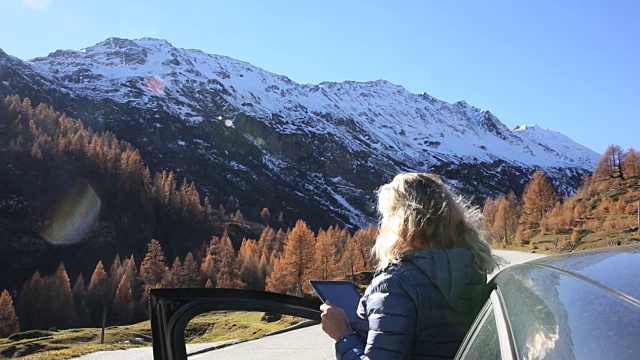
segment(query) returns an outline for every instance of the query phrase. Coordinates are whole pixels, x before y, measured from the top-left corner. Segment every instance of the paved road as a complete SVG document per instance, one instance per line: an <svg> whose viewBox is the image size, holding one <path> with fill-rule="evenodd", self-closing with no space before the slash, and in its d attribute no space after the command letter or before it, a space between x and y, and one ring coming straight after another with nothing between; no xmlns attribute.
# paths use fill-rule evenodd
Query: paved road
<svg viewBox="0 0 640 360"><path fill-rule="evenodd" d="M494 255L496 255L505 261L505 263L502 268L497 270L493 273L488 276L491 278L497 274L501 270L509 266L522 263L539 258L547 256L542 254L535 254L515 251L497 250L493 250Z"/></svg>
<svg viewBox="0 0 640 360"><path fill-rule="evenodd" d="M138 348L125 350L103 351L97 352L77 358L74 359L83 360L153 360L152 347L145 347L143 348ZM192 353L199 352L206 349L212 348L229 343L235 343L234 339L229 341L215 342L210 343L192 344L187 344L187 354Z"/></svg>
<svg viewBox="0 0 640 360"><path fill-rule="evenodd" d="M319 325L315 325L309 327L238 344L226 347L206 353L190 356L188 360L209 360L214 359L247 360L271 360L275 359L280 360L296 359L313 360L324 360L335 359L334 348L334 341L327 336L321 329Z"/></svg>
<svg viewBox="0 0 640 360"><path fill-rule="evenodd" d="M317 325L255 340L232 345L208 352L189 356L189 360L208 360L219 359L242 360L253 360L272 359L283 360L296 359L315 360L334 359L333 340L323 333L318 325ZM100 352L79 358L85 360L120 360L124 359L143 360L152 359L151 348L138 348L140 349L123 350L107 352ZM505 267L542 257L545 255L499 250L494 250L494 254L502 258L505 262ZM202 344L188 345L188 353L195 352L202 348L197 349L193 346L202 346ZM216 344L204 344L204 347L211 346ZM489 276L491 277L496 274L497 271Z"/></svg>

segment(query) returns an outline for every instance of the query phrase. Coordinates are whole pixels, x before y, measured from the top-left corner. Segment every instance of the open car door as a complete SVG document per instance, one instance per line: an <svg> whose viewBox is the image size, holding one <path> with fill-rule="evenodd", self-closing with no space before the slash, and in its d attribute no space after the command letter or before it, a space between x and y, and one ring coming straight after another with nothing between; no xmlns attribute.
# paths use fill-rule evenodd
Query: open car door
<svg viewBox="0 0 640 360"><path fill-rule="evenodd" d="M153 354L155 360L186 360L187 356L185 344L184 330L191 319L205 312L226 310L266 312L299 317L320 322L320 300L313 300L276 293L248 290L196 288L186 288L184 289L150 289L150 316L152 336Z"/></svg>

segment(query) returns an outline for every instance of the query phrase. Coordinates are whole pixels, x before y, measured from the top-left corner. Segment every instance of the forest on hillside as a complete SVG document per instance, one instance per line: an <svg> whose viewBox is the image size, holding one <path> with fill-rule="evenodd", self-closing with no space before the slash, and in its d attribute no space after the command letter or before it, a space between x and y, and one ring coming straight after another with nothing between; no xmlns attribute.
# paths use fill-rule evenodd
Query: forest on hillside
<svg viewBox="0 0 640 360"><path fill-rule="evenodd" d="M301 219L291 225L281 212L274 217L266 206L257 218L245 218L234 198L218 200L216 206L198 191L195 184L168 169L151 174L136 148L108 133L98 133L43 104L33 108L29 99L8 96L0 106L0 169L0 232L0 273L17 275L10 279L1 279L0 312L0 337L20 330L98 326L105 308L109 324L126 324L147 318L148 290L152 288L200 287L241 288L296 294L298 283L304 293L310 293L307 280L348 278L376 266L369 252L378 234L375 226L354 231L337 227L313 230ZM534 245L544 234L556 237L544 245L549 251L562 252L580 249L589 234L610 231L630 234L634 231L636 206L640 199L640 158L634 149L623 150L612 144L600 160L592 176L587 176L574 196L561 199L541 169L536 172L520 198L513 192L486 201L484 206L485 238L497 247ZM636 242L640 239L631 236L618 243ZM46 307L52 303L58 304L54 313Z"/></svg>
<svg viewBox="0 0 640 360"><path fill-rule="evenodd" d="M98 133L84 126L82 121L71 119L44 104L33 108L29 98L7 97L0 106L0 239L0 261L0 273L11 275L12 279L0 276L0 287L17 287L37 270L52 274L62 259L72 274L90 275L98 260L111 259L117 254L133 254L139 259L145 254L147 242L153 238L160 242L169 257L182 256L205 247L211 237L228 233L237 251L242 237L256 237L267 224L277 229L288 226L283 213L272 215L266 207L256 218L245 219L235 198L218 199L215 207L207 196L201 196L195 184L168 169L152 173L144 163L138 150L128 143L118 139L111 133Z"/></svg>
<svg viewBox="0 0 640 360"><path fill-rule="evenodd" d="M0 204L0 246L3 250L2 273L16 275L9 279L2 279L5 290L0 300L1 334L5 335L18 330L97 326L106 307L110 324L123 324L146 318L148 289L156 287L213 287L244 288L294 293L298 284L305 284L307 279L343 277L372 267L368 253L375 235L373 227L350 233L347 229L329 228L315 233L301 220L290 230L282 213L274 217L265 207L257 219L245 219L232 197L214 209L208 198L200 195L195 185L169 171L151 173L134 147L109 133L98 133L44 104L33 107L28 98L7 97L0 106L0 150L7 173L0 173L2 200ZM58 304L56 312L48 311L46 304Z"/></svg>
<svg viewBox="0 0 640 360"><path fill-rule="evenodd" d="M298 283L304 293L309 293L308 281L312 279L329 279L346 278L364 270L371 270L374 265L371 261L369 251L377 234L374 227L356 231L352 236L347 230L330 227L315 233L300 219L293 228L285 232L266 226L258 240L243 238L239 252L235 251L226 232L221 238L212 237L203 255L194 255L190 252L183 258L178 257L168 263L159 241L150 240L147 253L138 268L134 256L124 257L116 256L107 269L102 261L98 262L88 282L81 273L72 282L62 262L53 274L44 276L37 272L21 287L16 303L6 289L0 298L0 318L4 320L0 328L0 336L6 336L21 330L36 329L87 327L100 327L103 311L107 311L108 325L121 325L148 319L148 290L154 288L240 288L296 294ZM50 311L49 304L56 304L56 311Z"/></svg>
<svg viewBox="0 0 640 360"><path fill-rule="evenodd" d="M640 154L632 148L625 151L619 145L610 145L598 162L592 176L585 176L582 184L573 196L564 199L560 198L542 171L538 170L525 188L523 195L520 199L512 192L506 196L502 195L494 199L490 198L485 202L483 212L486 230L486 238L496 246L523 245L532 243L537 248L535 241L547 235L551 235L552 241L545 245L545 250L556 252L563 252L607 245L640 242L640 235L636 236L640 198ZM606 234L612 234L611 241L588 244L586 241L588 234L603 233L592 240L606 240Z"/></svg>

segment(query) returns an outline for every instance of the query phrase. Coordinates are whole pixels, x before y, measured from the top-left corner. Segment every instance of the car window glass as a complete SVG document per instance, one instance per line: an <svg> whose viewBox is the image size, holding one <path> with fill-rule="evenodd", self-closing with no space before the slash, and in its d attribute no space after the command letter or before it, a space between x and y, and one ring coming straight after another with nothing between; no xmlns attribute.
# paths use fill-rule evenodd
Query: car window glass
<svg viewBox="0 0 640 360"><path fill-rule="evenodd" d="M486 313L482 321L478 327L462 357L464 359L500 359L501 356L500 347L493 308L492 306Z"/></svg>
<svg viewBox="0 0 640 360"><path fill-rule="evenodd" d="M640 313L636 304L608 290L573 276L568 276L558 271L540 267L534 267L510 273L499 287L504 299L504 305L507 311L515 345L519 358L526 359L620 359L637 358L640 351L640 343L637 339L637 326L640 322Z"/></svg>
<svg viewBox="0 0 640 360"><path fill-rule="evenodd" d="M243 354L242 358L246 360L258 358L276 358L275 353L286 354L294 354L299 351L301 346L320 352L329 357L333 355L332 340L321 331L319 325L315 322L293 316L253 311L213 311L198 315L189 321L185 329L184 334L187 353L189 359L197 359L201 356L215 358L224 354L224 358L232 358L236 353Z"/></svg>

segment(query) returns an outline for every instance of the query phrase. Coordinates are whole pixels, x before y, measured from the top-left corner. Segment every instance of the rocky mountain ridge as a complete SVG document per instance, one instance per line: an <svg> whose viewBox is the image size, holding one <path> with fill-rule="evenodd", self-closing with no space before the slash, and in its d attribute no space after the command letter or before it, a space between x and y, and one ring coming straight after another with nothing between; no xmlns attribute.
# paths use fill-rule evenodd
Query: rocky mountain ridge
<svg viewBox="0 0 640 360"><path fill-rule="evenodd" d="M45 57L23 61L0 52L0 95L16 94L52 104L58 109L82 119L95 129L111 131L139 148L145 160L155 169L173 168L182 176L195 180L200 189L216 203L225 203L230 195L237 198L244 213L257 213L261 207L283 212L292 219L302 217L318 227L334 222L357 226L372 222L375 216L373 190L400 171L432 171L442 174L461 192L471 196L479 203L487 196L522 189L536 168L543 168L561 194L567 195L575 190L584 175L592 171L600 155L559 133L533 126L509 129L491 112L474 107L463 101L448 103L426 94L414 94L386 81L298 84L285 76L274 74L238 60L175 47L167 41L149 38L134 40L111 38L82 50L58 50Z"/></svg>

